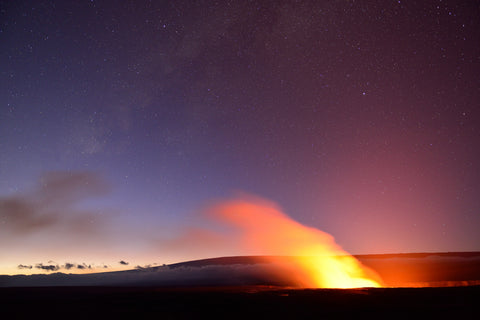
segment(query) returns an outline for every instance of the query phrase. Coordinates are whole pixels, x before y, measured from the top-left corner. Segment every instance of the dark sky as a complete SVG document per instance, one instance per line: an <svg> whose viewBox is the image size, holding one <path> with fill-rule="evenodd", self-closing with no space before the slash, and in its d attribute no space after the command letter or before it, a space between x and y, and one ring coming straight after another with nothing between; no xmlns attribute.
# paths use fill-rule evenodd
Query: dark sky
<svg viewBox="0 0 480 320"><path fill-rule="evenodd" d="M480 9L477 1L70 1L0 1L0 271L10 272L19 264L73 261L101 264L124 259L148 263L216 255L189 247L170 252L166 243L188 228L205 224L200 212L205 203L234 196L237 191L276 201L295 221L330 233L348 252L361 253L480 250L480 164L479 160L480 110Z"/></svg>

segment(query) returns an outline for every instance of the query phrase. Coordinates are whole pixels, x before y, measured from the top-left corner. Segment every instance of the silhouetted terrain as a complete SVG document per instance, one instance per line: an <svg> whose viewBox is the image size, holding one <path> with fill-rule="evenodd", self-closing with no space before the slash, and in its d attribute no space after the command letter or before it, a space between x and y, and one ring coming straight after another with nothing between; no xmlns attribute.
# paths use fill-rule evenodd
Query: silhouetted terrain
<svg viewBox="0 0 480 320"><path fill-rule="evenodd" d="M226 257L185 262L166 266L117 272L78 275L67 274L0 276L0 302L2 313L10 315L16 319L36 318L40 317L76 319L102 318L106 319L125 318L191 319L196 318L227 319L289 319L312 318L324 319L353 318L424 318L447 317L467 319L476 319L480 297L480 285L473 285L480 283L480 253L436 253L356 256L360 261L378 272L388 286L437 286L441 287L404 288L326 289L293 289L269 273L269 268L289 257Z"/></svg>
<svg viewBox="0 0 480 320"><path fill-rule="evenodd" d="M436 319L450 317L454 319L474 319L478 312L478 303L480 296L480 285L460 287L428 288L381 288L359 289L278 289L265 287L169 288L139 287L47 287L25 288L0 288L0 299L2 307L2 314L9 314L15 319L38 318L92 319L141 319L154 317L158 319L335 319L343 318L370 319L386 319L413 318Z"/></svg>
<svg viewBox="0 0 480 320"><path fill-rule="evenodd" d="M247 285L290 286L295 285L284 280L274 271L277 265L290 259L289 257L246 256L248 257L227 257L197 260L157 267L137 269L125 271L88 274L70 274L60 273L33 275L0 276L0 287L11 287L22 286L26 287L43 286L154 286L158 287L173 286L243 286ZM399 287L446 286L475 285L480 284L480 252L465 252L463 253L423 253L401 254L363 255L356 256L363 264L376 271L382 278L386 286Z"/></svg>
<svg viewBox="0 0 480 320"><path fill-rule="evenodd" d="M397 287L401 286L405 287L432 286L452 286L480 284L480 252L454 252L452 253L420 253L398 254L366 255L362 255L356 256L362 263L376 271L383 279L385 285Z"/></svg>

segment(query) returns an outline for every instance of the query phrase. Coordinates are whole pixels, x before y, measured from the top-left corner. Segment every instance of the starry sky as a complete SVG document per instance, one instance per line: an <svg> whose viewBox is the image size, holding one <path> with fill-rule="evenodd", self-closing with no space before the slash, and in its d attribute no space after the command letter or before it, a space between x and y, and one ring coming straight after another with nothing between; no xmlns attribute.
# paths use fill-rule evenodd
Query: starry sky
<svg viewBox="0 0 480 320"><path fill-rule="evenodd" d="M478 1L429 0L425 1L288 1L95 1L18 1L0 1L0 273L41 272L52 265L78 271L172 262L225 255L246 254L235 249L209 250L200 239L187 241L182 236L195 228L211 226L201 212L208 203L247 194L274 202L296 221L332 234L340 246L352 253L382 253L480 250L480 108L480 7Z"/></svg>

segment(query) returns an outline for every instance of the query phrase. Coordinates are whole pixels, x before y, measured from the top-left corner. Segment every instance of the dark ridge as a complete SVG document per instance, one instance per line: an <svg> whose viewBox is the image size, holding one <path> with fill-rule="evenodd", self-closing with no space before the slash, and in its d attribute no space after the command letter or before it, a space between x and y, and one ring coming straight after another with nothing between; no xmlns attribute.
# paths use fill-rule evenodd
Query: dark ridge
<svg viewBox="0 0 480 320"><path fill-rule="evenodd" d="M273 261L284 261L290 258L285 256L230 256L228 257L223 257L211 258L189 261L172 264L167 265L169 268L190 267L201 267L211 265L224 265L241 264L243 265L248 264L269 263Z"/></svg>
<svg viewBox="0 0 480 320"><path fill-rule="evenodd" d="M286 256L229 256L227 257L220 257L203 259L176 263L167 265L171 268L186 267L198 267L210 265L220 265L243 264L255 264L260 263L281 262L286 261L292 257ZM361 261L369 259L389 259L398 258L403 259L408 258L415 259L431 257L460 258L480 258L480 252L430 252L428 253L407 253L385 254L366 254L352 255L356 258ZM157 266L152 268L158 268Z"/></svg>
<svg viewBox="0 0 480 320"><path fill-rule="evenodd" d="M438 257L458 257L469 258L480 257L480 252L476 251L472 252L435 252L413 253L407 253L385 254L363 254L355 255L353 256L359 259L381 259L402 258L415 258Z"/></svg>

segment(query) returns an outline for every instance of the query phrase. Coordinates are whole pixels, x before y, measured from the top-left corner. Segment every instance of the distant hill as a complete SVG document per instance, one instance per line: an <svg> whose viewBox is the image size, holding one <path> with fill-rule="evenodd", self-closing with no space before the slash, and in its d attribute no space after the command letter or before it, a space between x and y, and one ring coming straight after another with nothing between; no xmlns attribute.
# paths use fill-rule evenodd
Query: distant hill
<svg viewBox="0 0 480 320"><path fill-rule="evenodd" d="M480 252L442 252L438 253L420 253L386 254L360 255L356 256L363 264L376 271L382 278L387 286L452 286L480 284Z"/></svg>
<svg viewBox="0 0 480 320"><path fill-rule="evenodd" d="M236 257L222 257L183 262L164 266L113 272L108 272L89 274L69 274L61 273L29 275L0 276L0 287L68 286L226 286L264 285L283 286L293 285L276 276L274 270L277 263L288 261L292 257L272 256L238 256ZM450 286L480 284L480 252L453 252L451 253L419 253L359 255L355 256L360 262L374 270L382 277L386 286Z"/></svg>

